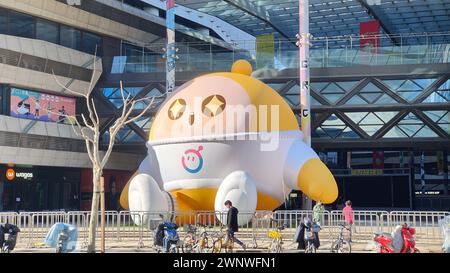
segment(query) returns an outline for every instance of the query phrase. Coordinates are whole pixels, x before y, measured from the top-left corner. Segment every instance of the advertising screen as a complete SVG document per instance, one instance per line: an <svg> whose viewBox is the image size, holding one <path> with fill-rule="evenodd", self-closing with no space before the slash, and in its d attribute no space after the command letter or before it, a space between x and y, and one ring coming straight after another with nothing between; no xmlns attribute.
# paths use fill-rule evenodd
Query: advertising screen
<svg viewBox="0 0 450 273"><path fill-rule="evenodd" d="M70 119L65 118L65 115L74 116L76 111L76 100L72 98L54 95L22 89L16 88L12 88L11 93L10 116L19 118L32 119L49 122L54 122L70 124Z"/></svg>

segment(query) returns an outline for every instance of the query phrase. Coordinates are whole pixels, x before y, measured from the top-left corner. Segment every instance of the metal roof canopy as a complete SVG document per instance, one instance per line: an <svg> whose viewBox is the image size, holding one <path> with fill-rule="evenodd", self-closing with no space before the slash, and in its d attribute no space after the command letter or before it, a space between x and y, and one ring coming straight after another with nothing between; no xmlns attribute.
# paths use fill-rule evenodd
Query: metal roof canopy
<svg viewBox="0 0 450 273"><path fill-rule="evenodd" d="M329 1L315 0L310 0L310 31L314 37L329 37L359 35L359 23L376 19L380 21L382 34L388 34L444 32L450 31L450 2L446 0L333 0ZM294 39L298 31L298 0L177 0L176 3L217 17L233 25L254 36L265 34L275 33L278 38L287 38ZM450 37L444 37L444 41L441 40L437 42L450 42ZM398 39L392 38L392 43L399 44ZM409 43L419 42L410 39Z"/></svg>

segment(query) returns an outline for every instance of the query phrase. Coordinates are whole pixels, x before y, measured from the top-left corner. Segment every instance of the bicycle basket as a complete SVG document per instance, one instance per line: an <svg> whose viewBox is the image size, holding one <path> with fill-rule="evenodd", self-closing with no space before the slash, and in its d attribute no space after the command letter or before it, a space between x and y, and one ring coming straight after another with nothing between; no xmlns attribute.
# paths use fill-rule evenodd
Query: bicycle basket
<svg viewBox="0 0 450 273"><path fill-rule="evenodd" d="M280 232L276 230L273 230L268 233L268 237L273 239L277 239L281 238L281 234Z"/></svg>

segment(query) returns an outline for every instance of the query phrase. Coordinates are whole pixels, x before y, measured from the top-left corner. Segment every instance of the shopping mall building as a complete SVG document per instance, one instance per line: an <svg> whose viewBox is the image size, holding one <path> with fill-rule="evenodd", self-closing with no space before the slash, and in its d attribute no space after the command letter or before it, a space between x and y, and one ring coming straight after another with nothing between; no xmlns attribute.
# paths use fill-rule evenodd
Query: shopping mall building
<svg viewBox="0 0 450 273"><path fill-rule="evenodd" d="M119 209L117 201L121 189L145 156L145 144L154 115L164 99L166 78L163 51L165 40L165 2L157 0L0 0L0 211L81 210L88 209L92 192L90 166L84 141L74 133L63 114L78 115L87 112L82 99L64 91L56 82L55 76L71 90L86 92L95 68L93 94L101 120L102 144L110 141L107 131L123 106L118 83L123 80L126 93L135 98L158 97L151 110L137 121L121 130L117 137L115 149L104 173L107 193L107 209ZM333 172L339 184L340 200L352 199L355 208L450 210L449 180L450 158L450 2L444 0L354 1L338 0L328 1L310 0L310 31L313 36L310 52L312 121L312 145ZM176 39L178 50L176 77L178 86L199 75L214 71L228 71L236 59L247 59L253 64L255 76L271 86L283 96L298 116L299 112L298 51L295 38L298 31L298 0L268 1L245 0L236 1L178 0L176 8ZM287 207L298 208L299 193L291 193ZM142 109L147 106L143 103L136 107Z"/></svg>

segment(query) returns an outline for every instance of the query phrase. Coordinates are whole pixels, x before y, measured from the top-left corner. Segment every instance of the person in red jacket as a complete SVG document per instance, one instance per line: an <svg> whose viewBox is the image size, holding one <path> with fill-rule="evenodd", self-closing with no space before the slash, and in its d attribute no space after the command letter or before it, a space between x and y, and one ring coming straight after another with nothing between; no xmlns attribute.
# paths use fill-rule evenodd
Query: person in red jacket
<svg viewBox="0 0 450 273"><path fill-rule="evenodd" d="M352 206L352 202L349 200L345 202L345 206L343 209L343 214L346 224L350 225L349 226L350 232L350 240L351 242L352 234L352 228L354 221L354 215Z"/></svg>

